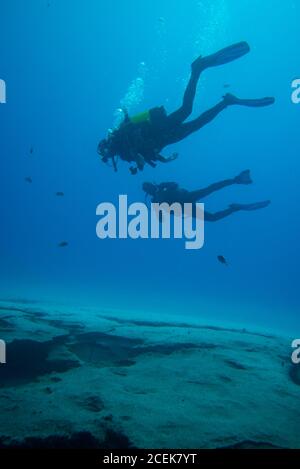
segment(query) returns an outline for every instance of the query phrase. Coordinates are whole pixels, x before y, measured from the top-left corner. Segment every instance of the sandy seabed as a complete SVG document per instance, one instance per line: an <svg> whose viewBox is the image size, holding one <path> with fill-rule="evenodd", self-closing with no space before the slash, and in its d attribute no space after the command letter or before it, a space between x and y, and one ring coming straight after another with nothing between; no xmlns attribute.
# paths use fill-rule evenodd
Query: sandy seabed
<svg viewBox="0 0 300 469"><path fill-rule="evenodd" d="M300 420L300 368L291 363L291 337L274 335L267 331L236 328L193 320L147 320L143 314L68 307L20 300L0 301L0 338L6 342L7 363L0 365L0 446L49 446L125 448L227 448L300 448L299 424Z"/></svg>

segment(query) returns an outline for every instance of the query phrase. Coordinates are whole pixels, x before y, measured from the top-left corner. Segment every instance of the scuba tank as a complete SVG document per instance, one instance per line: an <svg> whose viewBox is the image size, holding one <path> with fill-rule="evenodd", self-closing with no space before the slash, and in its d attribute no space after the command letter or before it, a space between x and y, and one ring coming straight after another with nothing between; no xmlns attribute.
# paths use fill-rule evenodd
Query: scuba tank
<svg viewBox="0 0 300 469"><path fill-rule="evenodd" d="M159 125L163 121L166 119L167 115L164 107L162 106L160 107L156 107L138 114L129 118L129 121L134 124L138 124L146 122L148 122L154 125Z"/></svg>
<svg viewBox="0 0 300 469"><path fill-rule="evenodd" d="M134 124L138 124L144 122L150 122L151 118L150 113L150 111L148 110L131 117L129 117L129 121Z"/></svg>

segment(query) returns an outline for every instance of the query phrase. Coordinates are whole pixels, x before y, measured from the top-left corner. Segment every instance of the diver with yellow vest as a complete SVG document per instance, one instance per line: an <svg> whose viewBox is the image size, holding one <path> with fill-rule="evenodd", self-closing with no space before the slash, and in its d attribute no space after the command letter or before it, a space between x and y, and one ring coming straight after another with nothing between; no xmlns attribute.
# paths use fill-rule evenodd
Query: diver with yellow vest
<svg viewBox="0 0 300 469"><path fill-rule="evenodd" d="M200 57L192 63L190 80L185 91L182 106L168 116L164 107L156 107L131 118L124 109L125 118L119 128L111 132L109 136L98 144L98 150L103 162L107 163L111 160L115 171L117 171L117 159L118 155L122 160L135 164L129 168L132 174L136 174L138 170L142 171L146 163L155 168L157 162L166 163L175 160L178 154L174 154L167 158L161 155L162 148L182 140L212 121L218 114L229 106L238 105L252 107L264 107L274 103L275 99L271 97L259 99L240 99L231 94L226 94L218 104L195 119L188 122L184 122L192 112L197 86L201 73L208 68L222 65L242 57L250 51L249 45L244 41L221 50L216 53L206 57Z"/></svg>
<svg viewBox="0 0 300 469"><path fill-rule="evenodd" d="M142 171L146 163L155 168L157 160L164 163L172 161L177 157L176 153L167 158L163 157L156 149L156 134L162 131L157 126L161 118L160 113L163 112L163 108L155 108L132 117L130 117L125 109L123 109L124 119L122 123L118 129L112 132L107 140L103 141L98 145L100 150L102 144L106 145L109 144L110 152L109 156L104 150L104 156L102 153L102 162L108 162L110 157L116 172L117 169L115 156L119 155L123 161L134 162L137 166L131 166L130 170L132 174L136 174L138 170ZM102 152L98 150L100 154Z"/></svg>

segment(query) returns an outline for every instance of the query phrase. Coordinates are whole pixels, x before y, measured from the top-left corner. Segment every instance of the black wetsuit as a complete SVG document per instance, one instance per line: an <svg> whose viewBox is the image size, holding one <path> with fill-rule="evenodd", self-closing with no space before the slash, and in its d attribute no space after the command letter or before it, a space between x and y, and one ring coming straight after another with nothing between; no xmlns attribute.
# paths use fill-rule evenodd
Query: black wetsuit
<svg viewBox="0 0 300 469"><path fill-rule="evenodd" d="M173 182L162 183L156 186L157 187L156 191L151 200L152 203L156 203L160 204L165 203L171 205L178 202L182 206L186 203L194 204L193 209L192 216L196 217L196 203L207 196L214 192L236 183L236 179L227 179L210 185L206 188L193 191L189 191L185 189L180 188L177 183ZM215 213L210 213L205 210L204 215L205 220L213 222L217 221L230 215L240 209L232 205L226 209Z"/></svg>
<svg viewBox="0 0 300 469"><path fill-rule="evenodd" d="M125 161L135 161L135 154L141 154L147 163L153 162L158 160L162 149L168 145L175 143L185 138L192 133L198 130L211 121L223 110L228 106L223 100L211 109L203 113L196 119L186 123L184 122L192 112L198 82L201 72L192 69L191 77L185 91L182 106L176 111L167 116L163 107L153 109L149 111L150 115L150 120L139 123L131 123L129 118L127 117L124 122L114 133L114 145L116 153Z"/></svg>
<svg viewBox="0 0 300 469"><path fill-rule="evenodd" d="M240 99L229 93L216 105L192 121L185 122L192 112L197 85L202 72L208 68L222 65L233 61L249 53L250 47L245 41L232 45L206 57L198 57L192 64L191 68L192 72L186 89L181 107L174 112L168 115L163 107L151 109L144 122L135 123L138 119L130 119L127 114L123 124L107 139L103 139L98 146L98 153L103 157L103 161L107 162L109 157L113 158L118 155L125 161L136 162L137 166L134 170L143 169L146 162L155 166L155 161L167 162L176 159L176 154L166 159L160 153L164 147L182 140L191 134L197 131L210 122L222 111L228 106L237 105L252 107L262 107L274 104L275 98L249 99Z"/></svg>

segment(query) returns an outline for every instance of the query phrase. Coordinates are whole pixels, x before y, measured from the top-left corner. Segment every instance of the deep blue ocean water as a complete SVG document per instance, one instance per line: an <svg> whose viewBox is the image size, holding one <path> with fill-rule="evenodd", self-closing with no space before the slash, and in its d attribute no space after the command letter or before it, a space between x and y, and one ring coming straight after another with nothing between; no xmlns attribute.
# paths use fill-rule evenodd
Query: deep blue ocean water
<svg viewBox="0 0 300 469"><path fill-rule="evenodd" d="M150 312L190 315L294 332L299 330L299 197L300 193L299 134L298 126L300 107L291 103L291 81L300 76L299 37L300 3L294 0L176 0L90 0L86 2L79 0L1 0L0 77L7 83L7 104L0 106L0 200L1 231L0 238L0 297L40 299L109 308L139 311L148 317ZM206 71L200 83L194 108L194 117L217 102L228 90L242 97L276 96L276 105L264 109L232 108L225 111L211 124L182 142L166 149L164 154L179 151L179 159L171 164L146 169L134 177L129 174L127 163L120 164L117 174L101 163L96 151L98 142L115 123L117 110L124 103L132 114L163 104L170 113L180 105L192 61L200 54L204 55L245 39L251 46L251 53L236 62ZM231 202L248 202L271 199L271 207L258 212L236 214L222 221L206 225L205 247L198 251L186 251L181 240L99 240L96 236L96 206L103 201L117 201L118 194L128 194L129 201L144 201L141 185L145 181L176 181L188 189L196 189L221 179L232 177L248 167L252 172L253 186L235 186L210 197L205 202L210 210L223 209ZM227 269L216 260L220 254L225 256L230 265ZM67 240L68 248L58 248L57 243ZM57 190L66 193L63 198L55 197ZM32 184L26 183L25 178L31 176Z"/></svg>

